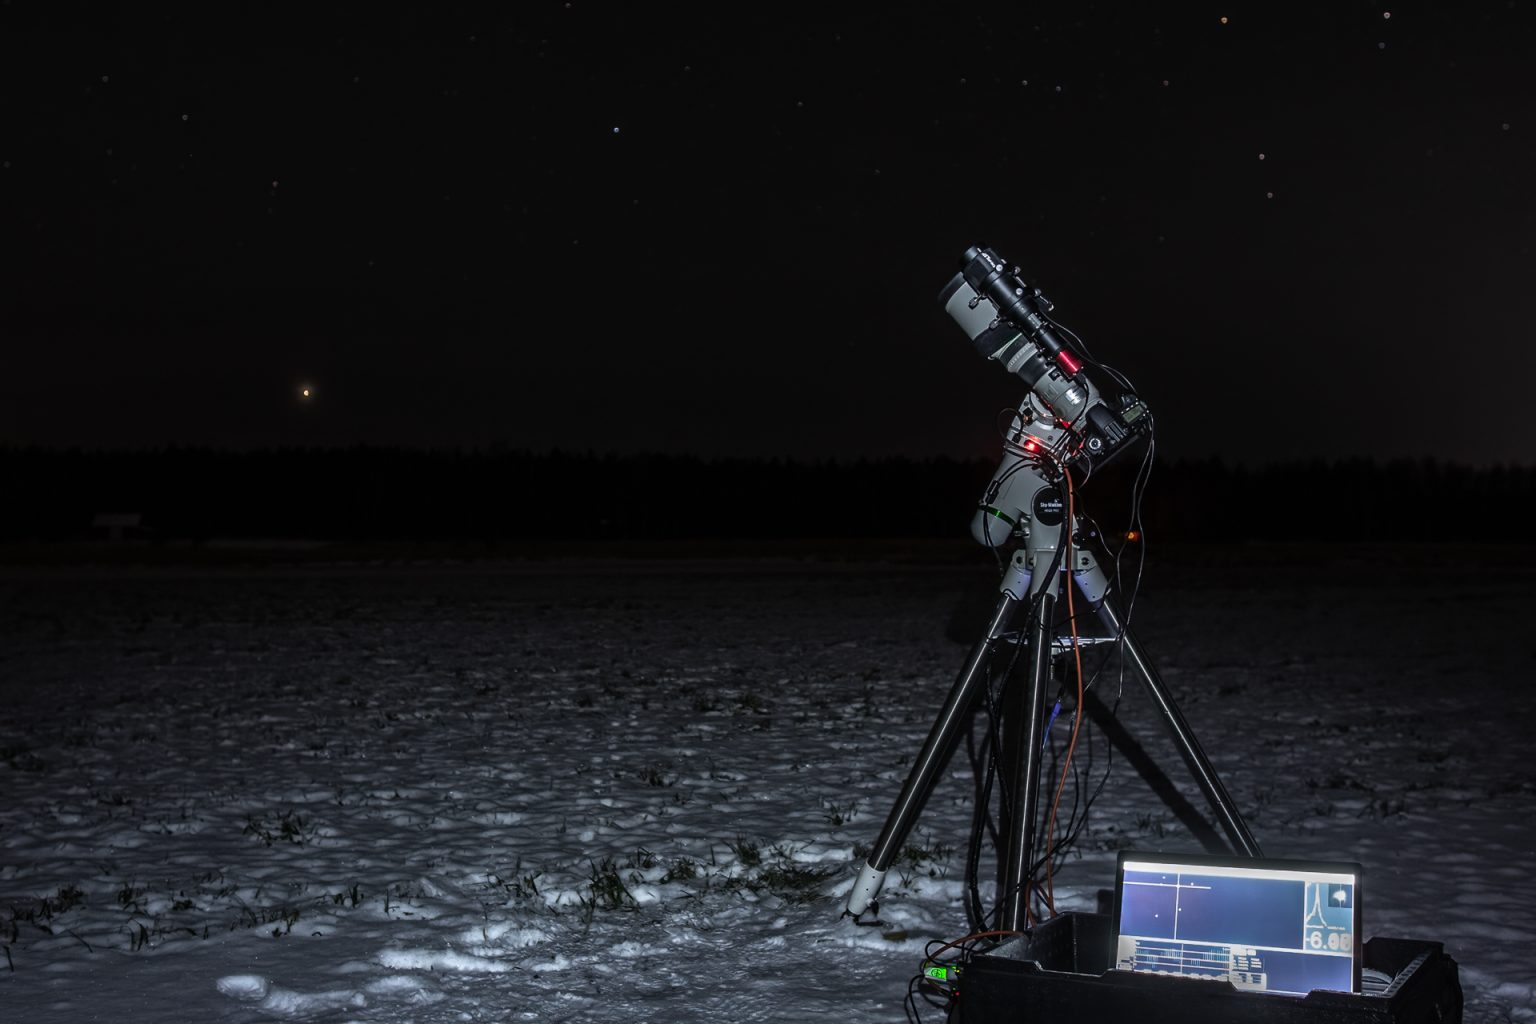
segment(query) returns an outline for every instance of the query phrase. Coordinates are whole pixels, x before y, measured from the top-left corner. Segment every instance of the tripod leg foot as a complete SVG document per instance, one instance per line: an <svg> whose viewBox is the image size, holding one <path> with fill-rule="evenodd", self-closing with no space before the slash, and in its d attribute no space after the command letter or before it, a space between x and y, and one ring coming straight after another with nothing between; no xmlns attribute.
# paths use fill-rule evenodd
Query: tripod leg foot
<svg viewBox="0 0 1536 1024"><path fill-rule="evenodd" d="M867 862L862 867L848 898L845 913L856 918L863 914L873 905L875 897L881 889L887 870L882 870Z"/></svg>

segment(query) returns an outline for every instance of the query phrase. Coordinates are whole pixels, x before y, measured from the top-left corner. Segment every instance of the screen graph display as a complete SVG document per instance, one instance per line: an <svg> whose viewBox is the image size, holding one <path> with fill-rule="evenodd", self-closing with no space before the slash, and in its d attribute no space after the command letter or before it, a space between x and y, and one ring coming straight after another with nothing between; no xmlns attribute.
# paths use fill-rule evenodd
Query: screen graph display
<svg viewBox="0 0 1536 1024"><path fill-rule="evenodd" d="M1139 860L1129 855L1123 857L1117 879L1117 939L1115 965L1118 969L1227 981L1244 990L1300 995L1316 989L1358 990L1358 873L1345 864L1318 870L1279 866L1274 861L1245 864Z"/></svg>

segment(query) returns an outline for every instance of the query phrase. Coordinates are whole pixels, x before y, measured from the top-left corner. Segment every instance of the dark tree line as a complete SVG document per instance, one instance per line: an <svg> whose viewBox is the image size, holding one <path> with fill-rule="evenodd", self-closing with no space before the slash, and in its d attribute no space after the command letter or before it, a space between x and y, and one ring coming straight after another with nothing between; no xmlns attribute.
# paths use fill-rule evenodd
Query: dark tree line
<svg viewBox="0 0 1536 1024"><path fill-rule="evenodd" d="M0 504L0 539L10 542L75 541L101 537L100 513L135 513L141 518L130 535L149 542L241 537L368 541L670 540L716 538L966 537L971 512L996 463L988 461L886 459L861 461L706 460L687 456L532 453L510 450L437 451L362 447L241 452L188 448L147 451L66 451L0 447L0 474L7 497ZM1158 463L1141 508L1146 531L1164 540L1508 541L1525 539L1536 523L1536 467L1473 468L1437 461L1294 462L1247 469L1216 461ZM1090 483L1083 500L1107 533L1125 529L1130 521L1132 464L1113 467Z"/></svg>

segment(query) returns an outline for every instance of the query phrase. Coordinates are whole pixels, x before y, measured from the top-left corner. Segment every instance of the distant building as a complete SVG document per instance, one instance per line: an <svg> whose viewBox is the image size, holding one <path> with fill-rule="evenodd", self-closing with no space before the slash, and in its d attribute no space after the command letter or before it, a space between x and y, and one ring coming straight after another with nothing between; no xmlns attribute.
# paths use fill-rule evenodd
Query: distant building
<svg viewBox="0 0 1536 1024"><path fill-rule="evenodd" d="M98 537L104 532L108 541L112 543L122 542L126 537L136 537L143 534L142 515L138 513L112 513L100 512L95 515L92 521L92 535Z"/></svg>

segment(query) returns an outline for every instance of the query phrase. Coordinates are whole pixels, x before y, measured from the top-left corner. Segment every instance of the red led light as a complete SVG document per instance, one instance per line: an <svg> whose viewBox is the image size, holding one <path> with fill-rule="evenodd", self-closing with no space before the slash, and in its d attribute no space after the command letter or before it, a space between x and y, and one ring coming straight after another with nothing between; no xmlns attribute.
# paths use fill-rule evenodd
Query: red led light
<svg viewBox="0 0 1536 1024"><path fill-rule="evenodd" d="M1067 373L1074 375L1080 371L1081 367L1081 363L1072 358L1070 354L1065 351L1061 351L1057 353L1057 361Z"/></svg>

